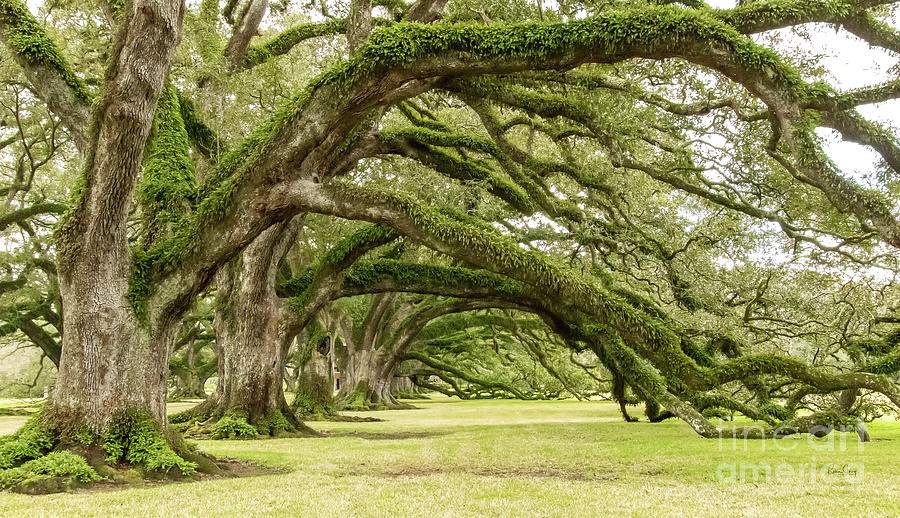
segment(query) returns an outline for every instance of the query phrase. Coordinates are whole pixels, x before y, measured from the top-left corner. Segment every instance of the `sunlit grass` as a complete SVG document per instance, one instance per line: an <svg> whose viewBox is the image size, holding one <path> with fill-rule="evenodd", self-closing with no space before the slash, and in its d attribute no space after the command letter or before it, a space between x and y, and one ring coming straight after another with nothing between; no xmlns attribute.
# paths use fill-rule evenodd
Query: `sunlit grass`
<svg viewBox="0 0 900 518"><path fill-rule="evenodd" d="M294 470L290 473L260 477L153 486L116 491L34 497L0 493L0 515L129 516L468 516L761 515L897 515L900 511L900 423L878 422L870 428L875 441L860 447L854 434L836 434L823 441L810 441L803 437L778 441L722 442L698 438L683 422L623 423L612 404L599 402L461 401L438 398L412 402L420 409L366 413L386 420L373 423L311 423L330 435L324 438L201 442L201 448L216 455L249 459ZM23 420L0 418L0 434L12 431ZM846 467L857 470L856 476L826 473ZM752 476L769 465L773 476ZM789 465L794 476L784 476Z"/></svg>

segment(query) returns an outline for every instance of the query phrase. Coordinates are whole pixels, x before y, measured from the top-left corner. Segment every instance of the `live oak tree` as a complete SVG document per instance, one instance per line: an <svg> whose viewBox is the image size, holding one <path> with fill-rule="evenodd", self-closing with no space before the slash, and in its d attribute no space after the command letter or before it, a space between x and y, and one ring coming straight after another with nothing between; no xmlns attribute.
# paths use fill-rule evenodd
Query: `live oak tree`
<svg viewBox="0 0 900 518"><path fill-rule="evenodd" d="M194 309L183 320L182 326L172 348L169 366L171 390L168 395L170 401L185 398L207 398L205 386L210 377L217 373L218 357L215 351L216 338L213 323L213 312L205 300L196 304Z"/></svg>
<svg viewBox="0 0 900 518"><path fill-rule="evenodd" d="M538 319L523 312L506 311L483 311L451 314L429 323L413 346L406 354L405 372L419 386L464 399L502 397L524 399L547 399L567 397L582 399L603 392L609 393L611 389L607 374L600 371L594 357L571 360L570 350Z"/></svg>
<svg viewBox="0 0 900 518"><path fill-rule="evenodd" d="M67 136L58 120L48 114L44 106L30 96L25 86L17 82L7 82L0 98L3 130L0 150L3 154L0 215L0 232L5 237L6 245L3 255L4 270L0 279L0 336L5 340L32 344L55 365L59 364L61 347L62 315L50 231L66 207L65 171L60 169L60 157L71 151Z"/></svg>
<svg viewBox="0 0 900 518"><path fill-rule="evenodd" d="M349 293L402 291L475 299L499 298L536 314L575 350L590 349L642 399L684 420L703 437L720 433L701 412L708 406L732 408L771 425L796 423L787 406L729 398L720 388L736 383L771 395L771 383L791 385L809 394L862 390L875 392L900 405L900 392L891 377L899 369L900 349L874 348L882 353L849 369L811 363L789 351L759 351L738 338L691 332L697 318L730 320L696 292L681 262L697 243L715 241L702 230L682 243L651 233L632 257L654 262L658 275L639 287L612 266L654 216L651 195L638 211L623 202L618 186L650 185L691 211L780 231L779 238L844 262L888 263L900 244L895 185L889 180L863 186L830 162L815 129L828 128L879 153L888 179L900 164L893 133L861 115L857 107L897 98L897 81L840 92L753 35L787 27L824 22L889 51L899 51L896 31L882 20L889 1L760 0L730 9L713 9L700 2L664 5L636 2L565 4L556 11L520 2L511 9L486 4L473 15L470 4L428 0L377 7L363 0L324 8L317 20L298 22L272 38L254 38L268 12L292 19L263 0L226 4L204 0L189 14L179 0L71 5L98 25L97 40L109 39L101 74L87 53L54 36L52 15L41 23L19 0L1 0L0 37L36 97L58 118L76 147L81 175L56 235L56 264L63 315L63 338L58 387L39 420L4 444L4 465L15 465L55 447L86 448L154 470L194 471L198 461L165 425L168 354L184 314L218 274L259 238L305 212L380 224L405 240L454 259L452 266L369 260L328 281ZM244 95L256 72L300 49L303 41L343 34L345 45L317 55L348 54L300 88L253 103L278 105L272 116L242 136L240 124L214 132L215 120L248 107L228 102ZM402 160L470 188L490 199L494 213L432 202L427 186L400 191L370 180L379 166ZM574 256L594 255L588 269L560 259L549 235L537 247L524 245L527 222L545 220L583 247ZM310 319L319 297L334 296L311 279L349 258L340 253L294 284L293 310ZM623 250L608 250L619 235L630 235ZM464 116L442 118L433 115L444 106ZM194 30L182 43L185 19Z"/></svg>

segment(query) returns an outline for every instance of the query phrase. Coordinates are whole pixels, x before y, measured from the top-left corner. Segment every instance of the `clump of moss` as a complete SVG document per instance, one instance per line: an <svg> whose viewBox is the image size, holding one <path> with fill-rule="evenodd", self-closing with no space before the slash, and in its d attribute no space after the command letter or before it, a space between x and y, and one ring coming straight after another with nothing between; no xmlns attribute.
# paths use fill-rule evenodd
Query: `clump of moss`
<svg viewBox="0 0 900 518"><path fill-rule="evenodd" d="M0 438L0 469L8 469L19 465L31 459L36 459L43 456L53 448L56 442L53 436L43 425L39 416L35 416L14 434Z"/></svg>
<svg viewBox="0 0 900 518"><path fill-rule="evenodd" d="M292 407L296 409L297 413L305 419L325 419L330 418L336 415L335 409L321 400L317 400L302 392L298 392L295 397L292 403Z"/></svg>
<svg viewBox="0 0 900 518"><path fill-rule="evenodd" d="M241 417L237 417L232 415L225 415L212 426L212 439L227 439L231 438L244 439L255 438L257 435L257 429L248 423L246 419Z"/></svg>
<svg viewBox="0 0 900 518"><path fill-rule="evenodd" d="M256 423L256 428L260 434L275 436L283 432L291 430L293 427L281 411L275 410L267 415Z"/></svg>
<svg viewBox="0 0 900 518"><path fill-rule="evenodd" d="M91 467L83 457L66 451L51 453L29 461L18 467L0 471L0 487L7 489L14 489L18 486L31 485L39 481L59 477L82 483L89 483L100 478L96 471Z"/></svg>
<svg viewBox="0 0 900 518"><path fill-rule="evenodd" d="M117 418L100 439L100 445L107 454L107 462L116 463L124 460L129 463L142 465L147 471L169 473L175 468L183 475L191 475L196 472L197 464L186 460L177 454L169 444L163 432L159 430L152 418L141 413L129 413L123 414Z"/></svg>
<svg viewBox="0 0 900 518"><path fill-rule="evenodd" d="M349 396L343 401L341 406L343 410L352 411L370 410L372 406L368 399L368 385L366 381L360 381Z"/></svg>

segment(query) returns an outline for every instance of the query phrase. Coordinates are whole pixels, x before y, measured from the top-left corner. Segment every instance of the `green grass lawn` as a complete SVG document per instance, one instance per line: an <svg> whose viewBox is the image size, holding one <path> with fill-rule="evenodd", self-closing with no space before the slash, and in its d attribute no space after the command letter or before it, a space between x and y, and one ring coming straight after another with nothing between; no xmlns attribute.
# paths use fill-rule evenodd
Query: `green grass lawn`
<svg viewBox="0 0 900 518"><path fill-rule="evenodd" d="M413 402L419 409L364 413L386 421L370 423L312 423L312 427L330 434L324 438L202 442L199 447L218 456L248 459L293 470L286 474L35 497L0 493L0 515L9 516L301 516L356 517L420 516L435 517L482 516L558 516L676 515L687 516L755 515L900 516L900 422L877 422L869 428L875 441L859 446L855 434L835 434L824 440L792 439L740 442L699 439L683 422L623 423L610 403L563 401L531 402L498 400L465 402L443 398ZM0 433L10 433L24 421L20 418L0 418ZM763 475L765 465L772 470L770 478Z"/></svg>

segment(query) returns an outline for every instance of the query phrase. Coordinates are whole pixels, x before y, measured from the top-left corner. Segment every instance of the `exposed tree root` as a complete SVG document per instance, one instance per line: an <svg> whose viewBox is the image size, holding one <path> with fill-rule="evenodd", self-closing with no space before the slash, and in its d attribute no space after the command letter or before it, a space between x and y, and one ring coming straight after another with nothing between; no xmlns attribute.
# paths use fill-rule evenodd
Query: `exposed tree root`
<svg viewBox="0 0 900 518"><path fill-rule="evenodd" d="M62 426L42 413L33 417L14 434L0 438L0 488L22 493L39 494L57 492L87 487L97 483L132 484L148 479L159 480L184 480L199 479L201 473L220 474L221 470L213 458L197 451L175 431L161 426L146 414L139 412L128 412L116 416L102 432L95 432L85 427L73 426Z"/></svg>
<svg viewBox="0 0 900 518"><path fill-rule="evenodd" d="M195 407L169 417L169 419L175 429L183 433L186 437L208 439L253 439L269 437L307 437L320 435L316 431L302 423L291 408L285 403L281 409L272 411L262 415L252 413L236 407L225 407L210 398Z"/></svg>

